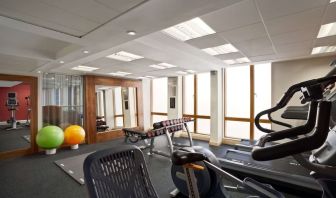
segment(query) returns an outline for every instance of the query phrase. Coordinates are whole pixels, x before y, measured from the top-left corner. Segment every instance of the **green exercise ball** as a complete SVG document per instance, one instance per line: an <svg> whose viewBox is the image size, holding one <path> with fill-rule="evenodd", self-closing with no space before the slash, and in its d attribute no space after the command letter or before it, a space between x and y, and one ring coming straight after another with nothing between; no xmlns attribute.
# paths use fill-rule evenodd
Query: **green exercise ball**
<svg viewBox="0 0 336 198"><path fill-rule="evenodd" d="M54 126L45 126L47 127L43 127L38 133L36 137L36 143L42 148L47 149L51 149L59 147L63 142L64 140L64 135L63 131L60 127Z"/></svg>

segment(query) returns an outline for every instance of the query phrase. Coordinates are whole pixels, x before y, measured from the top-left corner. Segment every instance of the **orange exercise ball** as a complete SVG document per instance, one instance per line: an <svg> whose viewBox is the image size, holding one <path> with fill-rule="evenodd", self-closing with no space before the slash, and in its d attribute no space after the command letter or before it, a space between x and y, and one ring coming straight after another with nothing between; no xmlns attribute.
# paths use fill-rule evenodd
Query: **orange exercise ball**
<svg viewBox="0 0 336 198"><path fill-rule="evenodd" d="M65 129L64 134L64 141L66 144L75 145L79 144L83 142L85 138L85 133L84 129L80 126L76 125L71 125Z"/></svg>

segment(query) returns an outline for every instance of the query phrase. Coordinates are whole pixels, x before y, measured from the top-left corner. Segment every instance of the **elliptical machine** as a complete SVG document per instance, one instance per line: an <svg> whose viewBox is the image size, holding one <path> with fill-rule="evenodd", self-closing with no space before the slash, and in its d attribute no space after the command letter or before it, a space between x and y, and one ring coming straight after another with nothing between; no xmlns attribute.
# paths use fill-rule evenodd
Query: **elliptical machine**
<svg viewBox="0 0 336 198"><path fill-rule="evenodd" d="M18 126L19 122L17 122L16 118L16 114L17 108L19 105L19 101L18 103L17 97L15 92L10 92L6 95L8 95L8 97L5 105L10 113L10 119L7 121L10 125L11 126L5 129L8 130L15 130L20 128L22 128Z"/></svg>
<svg viewBox="0 0 336 198"><path fill-rule="evenodd" d="M323 89L328 85L336 82L336 76L331 76L303 82L289 88L280 102L274 107L258 114L256 118L256 125L258 126L261 116L277 110L283 108L290 98L297 92L301 91L303 94L303 100L307 102L311 102L311 107L316 107L315 116L311 116L306 125L280 131L270 132L261 138L253 148L252 153L253 158L260 161L276 159L292 155L304 167L315 172L314 176L320 184L324 192L324 198L335 197L335 189L332 189L330 185L335 181L336 171L336 147L331 147L329 143L336 144L336 136L334 131L329 132L329 121L331 110L331 100L323 97ZM173 165L171 171L173 181L179 192L186 196L199 198L200 197L228 197L228 190L248 191L250 193L262 197L283 197L283 195L268 185L260 183L250 178L246 178L242 181L220 168L218 161L212 152L206 149L202 148L193 147L180 149L173 153L172 158ZM221 183L221 177L229 178L238 183L236 187L226 186ZM306 161L300 153L317 149L319 150L312 156L310 161ZM290 141L269 146L268 142L287 139L289 137ZM333 161L334 164L328 163L323 164L322 161ZM327 139L328 133L333 135ZM326 177L325 174L331 174L331 176ZM324 143L329 146L325 149ZM333 152L330 152L330 148L333 148ZM303 137L298 135L308 135Z"/></svg>

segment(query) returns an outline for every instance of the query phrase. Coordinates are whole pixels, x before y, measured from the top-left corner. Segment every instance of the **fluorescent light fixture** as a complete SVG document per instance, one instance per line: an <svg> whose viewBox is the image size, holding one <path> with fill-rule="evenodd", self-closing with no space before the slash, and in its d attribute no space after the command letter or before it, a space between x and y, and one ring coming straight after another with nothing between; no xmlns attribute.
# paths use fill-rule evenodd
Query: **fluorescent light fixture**
<svg viewBox="0 0 336 198"><path fill-rule="evenodd" d="M84 54L88 54L90 52L88 50L84 50L83 52Z"/></svg>
<svg viewBox="0 0 336 198"><path fill-rule="evenodd" d="M145 78L156 78L153 76L145 76Z"/></svg>
<svg viewBox="0 0 336 198"><path fill-rule="evenodd" d="M111 75L118 76L125 76L130 74L132 73L119 71L117 72L108 73Z"/></svg>
<svg viewBox="0 0 336 198"><path fill-rule="evenodd" d="M336 0L330 0L330 3L336 2Z"/></svg>
<svg viewBox="0 0 336 198"><path fill-rule="evenodd" d="M247 57L243 57L243 58L236 59L236 62L239 63L243 63L250 62L250 61Z"/></svg>
<svg viewBox="0 0 336 198"><path fill-rule="evenodd" d="M38 74L43 73L41 71L37 71L37 73L40 73Z"/></svg>
<svg viewBox="0 0 336 198"><path fill-rule="evenodd" d="M235 64L237 62L235 60L231 59L229 60L223 60L224 63L231 65L231 64Z"/></svg>
<svg viewBox="0 0 336 198"><path fill-rule="evenodd" d="M223 60L223 62L230 65L235 64L243 63L250 62L250 60L246 57L241 58L235 59Z"/></svg>
<svg viewBox="0 0 336 198"><path fill-rule="evenodd" d="M62 61L59 61L60 64L64 64L65 62L61 60Z"/></svg>
<svg viewBox="0 0 336 198"><path fill-rule="evenodd" d="M178 71L175 73L183 75L188 74L188 72L184 71Z"/></svg>
<svg viewBox="0 0 336 198"><path fill-rule="evenodd" d="M137 55L127 52L123 51L122 51L115 53L105 57L109 58L114 59L122 61L129 62L135 60L144 58L144 57Z"/></svg>
<svg viewBox="0 0 336 198"><path fill-rule="evenodd" d="M177 67L177 66L171 64L165 63L160 63L155 65L151 65L148 67L152 67L158 69L165 69Z"/></svg>
<svg viewBox="0 0 336 198"><path fill-rule="evenodd" d="M202 50L207 53L211 55L217 55L230 53L234 52L238 52L238 50L231 44L224 44L226 45L222 45L214 47L203 49Z"/></svg>
<svg viewBox="0 0 336 198"><path fill-rule="evenodd" d="M322 38L324 37L336 35L336 22L331 23L322 25L319 31L317 38Z"/></svg>
<svg viewBox="0 0 336 198"><path fill-rule="evenodd" d="M186 72L191 73L195 73L197 71L191 70L186 70Z"/></svg>
<svg viewBox="0 0 336 198"><path fill-rule="evenodd" d="M314 47L311 53L312 55L314 54L318 54L331 52L335 52L336 50L336 46L322 46L318 47Z"/></svg>
<svg viewBox="0 0 336 198"><path fill-rule="evenodd" d="M174 38L179 40L184 41L212 34L217 33L201 19L198 17L195 18L190 20L176 25L163 30L163 32Z"/></svg>
<svg viewBox="0 0 336 198"><path fill-rule="evenodd" d="M84 71L89 72L99 69L100 68L86 66L80 65L76 67L71 68L73 69L72 70Z"/></svg>
<svg viewBox="0 0 336 198"><path fill-rule="evenodd" d="M167 68L173 68L178 66L176 66L171 64L165 63L160 63L157 65L163 66Z"/></svg>
<svg viewBox="0 0 336 198"><path fill-rule="evenodd" d="M156 69L166 69L166 67L158 65L150 65L148 66Z"/></svg>
<svg viewBox="0 0 336 198"><path fill-rule="evenodd" d="M137 77L137 79L145 79L147 77L139 76L141 77Z"/></svg>

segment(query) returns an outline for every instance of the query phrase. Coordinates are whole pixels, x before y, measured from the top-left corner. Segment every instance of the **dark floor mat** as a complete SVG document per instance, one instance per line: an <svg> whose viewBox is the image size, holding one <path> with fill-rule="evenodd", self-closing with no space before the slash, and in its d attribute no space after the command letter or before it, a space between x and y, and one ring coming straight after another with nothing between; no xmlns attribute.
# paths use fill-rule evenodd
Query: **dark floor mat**
<svg viewBox="0 0 336 198"><path fill-rule="evenodd" d="M58 166L67 174L80 184L83 185L84 185L85 182L84 181L83 164L85 159L88 155L92 153L91 151L90 153L86 153L81 155L76 156L55 161L54 163Z"/></svg>

